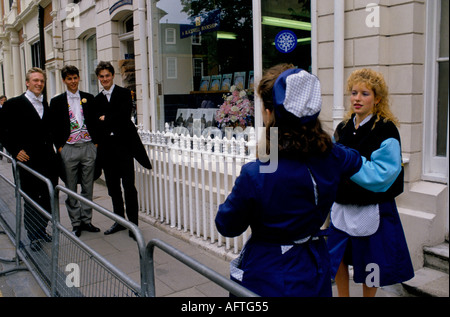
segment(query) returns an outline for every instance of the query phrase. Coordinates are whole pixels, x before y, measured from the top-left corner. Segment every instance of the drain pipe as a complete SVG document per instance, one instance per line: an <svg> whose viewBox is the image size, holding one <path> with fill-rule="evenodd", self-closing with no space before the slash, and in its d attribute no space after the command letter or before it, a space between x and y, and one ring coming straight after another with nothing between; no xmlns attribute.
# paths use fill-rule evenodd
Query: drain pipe
<svg viewBox="0 0 450 317"><path fill-rule="evenodd" d="M333 131L343 119L345 110L344 105L344 40L345 26L344 22L345 8L344 0L335 0L334 3L334 70L333 115Z"/></svg>
<svg viewBox="0 0 450 317"><path fill-rule="evenodd" d="M318 23L317 22L318 18L317 5L317 1L319 0L311 0L311 58L311 70L313 75L314 73L317 77L318 75L318 34L317 27Z"/></svg>
<svg viewBox="0 0 450 317"><path fill-rule="evenodd" d="M148 63L147 38L146 25L147 27L146 16L146 4L145 0L139 0L138 8L139 24L140 49L141 63L141 74L142 104L143 118L142 122L144 130L150 130L149 100L149 86Z"/></svg>

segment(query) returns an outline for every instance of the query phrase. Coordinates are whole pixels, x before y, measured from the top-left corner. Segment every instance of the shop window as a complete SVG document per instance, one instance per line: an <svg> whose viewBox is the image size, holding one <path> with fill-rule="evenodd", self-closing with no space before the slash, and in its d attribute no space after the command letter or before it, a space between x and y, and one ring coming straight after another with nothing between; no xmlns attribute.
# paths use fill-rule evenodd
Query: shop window
<svg viewBox="0 0 450 317"><path fill-rule="evenodd" d="M251 0L161 0L156 2L152 12L154 24L152 28L158 36L154 36L153 51L155 89L153 101L156 130L163 130L166 123L181 124L181 120L177 121L181 113L183 118L189 117L192 112L198 118L208 111L214 126L222 130L226 124L244 129L249 126L254 126L254 116L249 116L237 123L214 121L214 115L225 102L223 97L228 95L232 86L244 90L253 107L253 82L254 67L265 69L280 63L288 63L311 72L311 0L262 0L257 16L261 15L261 24L253 25L253 9ZM254 44L253 34L254 28L261 29L262 39ZM262 55L255 58L253 50L255 44L260 46ZM169 61L167 57L176 58L176 65ZM176 77L169 76L176 69ZM254 60L258 60L258 65L254 66Z"/></svg>
<svg viewBox="0 0 450 317"><path fill-rule="evenodd" d="M263 69L273 66L280 63L290 63L307 71L311 71L311 0L265 1L261 1L262 29L262 35Z"/></svg>
<svg viewBox="0 0 450 317"><path fill-rule="evenodd" d="M215 118L216 112L225 101L223 96L231 93L230 88L235 83L240 85L240 89L245 90L249 102L253 108L253 89L251 85L253 73L253 45L252 0L232 0L223 1L201 0L161 0L155 3L156 7L152 12L154 20L159 21L152 26L159 36L154 37L154 47L158 49L153 52L154 60L154 76L157 88L154 93L158 95L154 99L156 129L163 130L166 122L174 126L181 125L193 132L192 125L177 118L186 118L192 117L199 120L205 115L212 125L220 130L227 126L239 127L243 130L248 126L254 126L254 117L243 112L239 121L218 122Z"/></svg>

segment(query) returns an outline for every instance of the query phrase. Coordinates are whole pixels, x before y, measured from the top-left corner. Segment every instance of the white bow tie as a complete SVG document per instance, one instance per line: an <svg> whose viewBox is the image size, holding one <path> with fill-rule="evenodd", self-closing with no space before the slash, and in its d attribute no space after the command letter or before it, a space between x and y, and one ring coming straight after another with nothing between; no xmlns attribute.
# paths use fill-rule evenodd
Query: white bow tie
<svg viewBox="0 0 450 317"><path fill-rule="evenodd" d="M111 96L111 91L109 91L103 90L103 94L106 96L109 96L107 95Z"/></svg>
<svg viewBox="0 0 450 317"><path fill-rule="evenodd" d="M70 94L67 96L71 99L79 99L79 96L74 94Z"/></svg>
<svg viewBox="0 0 450 317"><path fill-rule="evenodd" d="M43 96L42 95L38 97L35 96L34 99L36 101L38 101L42 103L43 101Z"/></svg>

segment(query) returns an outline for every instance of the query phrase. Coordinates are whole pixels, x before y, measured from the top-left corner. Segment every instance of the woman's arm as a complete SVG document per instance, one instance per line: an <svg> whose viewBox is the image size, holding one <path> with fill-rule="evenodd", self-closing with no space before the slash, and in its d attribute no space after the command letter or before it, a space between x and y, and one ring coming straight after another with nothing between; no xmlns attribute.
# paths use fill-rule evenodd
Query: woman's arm
<svg viewBox="0 0 450 317"><path fill-rule="evenodd" d="M363 163L360 170L349 179L366 189L375 192L383 192L387 191L397 178L401 171L402 166L400 142L394 138L390 138L383 141L379 149L373 152L369 160L363 157Z"/></svg>

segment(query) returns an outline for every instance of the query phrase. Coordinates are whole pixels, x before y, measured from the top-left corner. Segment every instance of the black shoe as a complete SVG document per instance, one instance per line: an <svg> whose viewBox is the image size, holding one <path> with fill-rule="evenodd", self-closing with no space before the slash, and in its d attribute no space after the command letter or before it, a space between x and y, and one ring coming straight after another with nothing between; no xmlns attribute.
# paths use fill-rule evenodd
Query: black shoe
<svg viewBox="0 0 450 317"><path fill-rule="evenodd" d="M136 238L133 232L130 230L129 233L129 237L131 237L135 242L136 240Z"/></svg>
<svg viewBox="0 0 450 317"><path fill-rule="evenodd" d="M96 227L90 223L88 224L82 224L81 227L82 230L90 232L100 232L100 229Z"/></svg>
<svg viewBox="0 0 450 317"><path fill-rule="evenodd" d="M41 249L41 244L39 240L34 240L30 241L30 249L34 252L40 251Z"/></svg>
<svg viewBox="0 0 450 317"><path fill-rule="evenodd" d="M121 231L127 229L121 225L117 223L115 223L110 227L112 228L110 228L104 232L105 235L109 235L115 233L119 231Z"/></svg>
<svg viewBox="0 0 450 317"><path fill-rule="evenodd" d="M82 232L81 226L74 226L72 232L78 237L82 236L81 235L81 231Z"/></svg>

